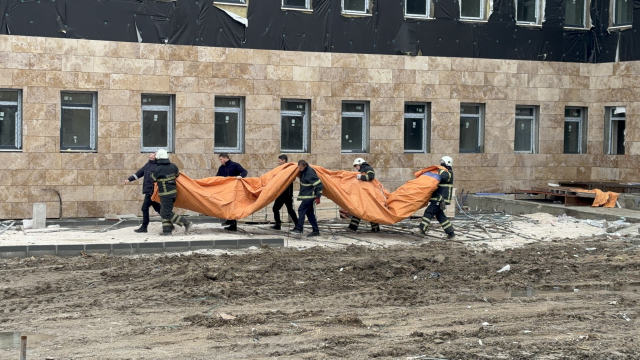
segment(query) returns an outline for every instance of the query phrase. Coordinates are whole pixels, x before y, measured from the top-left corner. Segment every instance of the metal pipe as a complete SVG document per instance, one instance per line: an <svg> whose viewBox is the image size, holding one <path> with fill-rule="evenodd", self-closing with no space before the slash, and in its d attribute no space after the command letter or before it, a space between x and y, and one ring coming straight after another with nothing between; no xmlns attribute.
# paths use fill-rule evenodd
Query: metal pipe
<svg viewBox="0 0 640 360"><path fill-rule="evenodd" d="M27 336L21 336L20 345L20 360L26 360L27 346Z"/></svg>

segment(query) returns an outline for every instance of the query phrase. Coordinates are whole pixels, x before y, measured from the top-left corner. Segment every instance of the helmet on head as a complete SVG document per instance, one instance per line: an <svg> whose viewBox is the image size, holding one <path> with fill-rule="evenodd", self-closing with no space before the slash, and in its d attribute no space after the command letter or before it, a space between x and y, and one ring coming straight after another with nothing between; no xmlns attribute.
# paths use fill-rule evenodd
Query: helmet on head
<svg viewBox="0 0 640 360"><path fill-rule="evenodd" d="M452 167L453 161L451 157L447 156L443 156L440 160L442 165L443 163L446 166Z"/></svg>
<svg viewBox="0 0 640 360"><path fill-rule="evenodd" d="M156 152L156 159L160 160L161 159L169 159L169 157L167 151L163 149L161 149Z"/></svg>
<svg viewBox="0 0 640 360"><path fill-rule="evenodd" d="M365 163L366 161L364 159L360 158L356 158L353 163L354 168L357 165L361 165Z"/></svg>

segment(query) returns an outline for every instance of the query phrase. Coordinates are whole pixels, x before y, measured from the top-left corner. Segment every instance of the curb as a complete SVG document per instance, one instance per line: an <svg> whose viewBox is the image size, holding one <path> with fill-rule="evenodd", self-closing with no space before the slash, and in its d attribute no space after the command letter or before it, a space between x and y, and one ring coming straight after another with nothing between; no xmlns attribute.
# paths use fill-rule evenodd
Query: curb
<svg viewBox="0 0 640 360"><path fill-rule="evenodd" d="M142 223L142 218L137 218L123 219L123 222L115 226L118 222L118 220L101 220L94 218L80 218L76 219L47 219L46 226L55 225L59 225L66 228L73 228L87 226L111 226L115 229L134 226L140 226ZM185 217L194 224L213 223L220 223L223 221L217 218L206 216L189 216ZM149 222L161 222L160 217L152 217Z"/></svg>
<svg viewBox="0 0 640 360"><path fill-rule="evenodd" d="M207 249L233 249L248 248L254 246L259 247L263 245L267 245L271 247L284 247L284 238L272 238L270 239L247 239L225 240L205 240L183 241L150 242L128 243L98 244L71 244L49 245L0 246L0 258L18 258L43 256L47 255L54 256L80 256L81 252L92 253L100 253L111 255L152 254L189 251Z"/></svg>

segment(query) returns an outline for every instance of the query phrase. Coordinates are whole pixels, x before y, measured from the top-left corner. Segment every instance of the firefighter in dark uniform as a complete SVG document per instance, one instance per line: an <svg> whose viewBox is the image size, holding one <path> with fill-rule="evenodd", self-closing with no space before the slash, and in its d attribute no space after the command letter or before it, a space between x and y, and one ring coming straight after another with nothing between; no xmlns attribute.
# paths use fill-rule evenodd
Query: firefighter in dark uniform
<svg viewBox="0 0 640 360"><path fill-rule="evenodd" d="M372 181L375 177L375 171L365 160L361 158L356 158L353 163L353 167L360 173L357 175L357 179L363 181ZM350 224L348 229L352 231L357 231L361 219L360 219L352 215ZM379 232L380 228L379 224L372 222L371 223L372 232Z"/></svg>
<svg viewBox="0 0 640 360"><path fill-rule="evenodd" d="M277 230L281 230L281 223L280 210L284 204L285 205L288 213L292 220L294 224L298 224L298 218L294 209L293 204L293 183L291 183L278 197L275 201L273 208L274 218L276 224L270 228ZM278 166L285 165L288 161L288 156L283 154L278 157Z"/></svg>
<svg viewBox="0 0 640 360"><path fill-rule="evenodd" d="M313 231L306 236L309 237L320 236L318 225L314 212L314 204L320 204L320 200L323 188L323 184L314 169L304 160L298 160L298 169L300 173L300 190L298 196L298 200L302 202L298 208L298 222L296 226L291 232L295 234L302 234L305 215L308 219Z"/></svg>
<svg viewBox="0 0 640 360"><path fill-rule="evenodd" d="M151 176L153 181L157 183L161 206L160 213L162 220L162 225L163 231L160 235L171 235L174 228L174 224L185 227L185 234L189 231L191 224L188 220L181 216L174 213L173 209L177 194L176 180L179 176L179 170L177 166L169 161L168 155L166 151L161 149L156 153L156 157L158 165Z"/></svg>
<svg viewBox="0 0 640 360"><path fill-rule="evenodd" d="M141 209L143 216L143 221L140 228L133 230L137 233L147 233L147 228L150 221L149 208L152 207L158 213L160 213L161 205L151 199L154 190L153 181L151 175L155 170L157 166L157 163L154 152L149 155L149 161L140 169L134 174L124 181L124 185L144 177L142 191L144 198Z"/></svg>
<svg viewBox="0 0 640 360"><path fill-rule="evenodd" d="M242 166L241 164L232 161L227 153L220 153L218 157L221 165L218 169L216 176L227 177L236 177L237 179L241 179L246 177L248 173ZM230 225L223 229L230 231L237 231L237 220L226 220L222 225Z"/></svg>
<svg viewBox="0 0 640 360"><path fill-rule="evenodd" d="M440 179L438 189L434 192L426 209L421 222L419 226L420 232L424 235L427 231L434 215L447 235L448 239L455 239L454 228L444 212L446 206L451 204L453 188L453 182L454 178L452 168L452 158L448 156L441 157L441 166L447 169L439 169L438 174L426 173L422 176L431 176Z"/></svg>

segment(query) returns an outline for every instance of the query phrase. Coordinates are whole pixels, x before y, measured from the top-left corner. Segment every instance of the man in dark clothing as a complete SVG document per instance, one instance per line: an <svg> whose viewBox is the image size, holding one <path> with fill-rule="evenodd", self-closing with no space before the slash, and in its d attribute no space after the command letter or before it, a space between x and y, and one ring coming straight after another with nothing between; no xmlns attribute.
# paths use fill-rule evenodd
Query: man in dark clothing
<svg viewBox="0 0 640 360"><path fill-rule="evenodd" d="M428 173L423 174L423 176L430 176L439 180L438 189L434 192L426 209L421 222L419 226L420 232L424 235L427 231L434 215L447 235L448 239L455 239L454 228L444 212L446 205L451 204L453 184L452 159L448 156L444 156L441 160L441 166L447 169L438 169L438 174Z"/></svg>
<svg viewBox="0 0 640 360"><path fill-rule="evenodd" d="M156 153L157 167L151 176L154 182L158 183L158 194L160 198L161 209L160 214L162 218L162 225L163 231L160 235L171 235L174 228L173 224L185 227L185 234L189 231L191 224L188 220L181 216L174 213L173 209L177 194L176 180L180 175L178 167L174 164L170 162L166 150L161 149Z"/></svg>
<svg viewBox="0 0 640 360"><path fill-rule="evenodd" d="M241 179L247 176L247 171L238 163L231 161L227 153L220 153L219 156L219 161L222 163L218 170L216 176L227 177L236 177L237 179ZM237 220L226 220L223 225L230 225L224 228L225 230L232 231L237 231Z"/></svg>
<svg viewBox="0 0 640 360"><path fill-rule="evenodd" d="M304 160L298 160L298 169L300 173L300 190L298 196L298 200L302 202L298 208L299 219L296 226L291 232L295 234L302 234L304 221L306 215L312 227L312 232L306 236L309 237L319 236L319 230L314 211L314 204L320 204L320 198L322 194L323 185L314 169Z"/></svg>
<svg viewBox="0 0 640 360"><path fill-rule="evenodd" d="M152 207L158 214L161 208L160 204L151 200L154 189L153 182L151 175L155 170L157 166L157 162L155 157L155 153L149 154L149 161L140 169L134 174L124 181L124 185L144 177L142 191L144 198L141 209L143 216L143 221L140 227L133 231L137 233L147 233L147 228L150 221L149 212L149 208Z"/></svg>
<svg viewBox="0 0 640 360"><path fill-rule="evenodd" d="M363 158L358 158L354 160L353 167L360 173L357 175L357 179L363 181L372 181L375 177L375 171ZM352 231L357 231L361 219L360 219L352 215L350 224L348 229ZM380 228L379 224L372 222L371 223L372 232L379 232Z"/></svg>
<svg viewBox="0 0 640 360"><path fill-rule="evenodd" d="M293 204L293 183L291 183L278 197L275 201L273 208L275 225L270 228L277 230L281 230L281 223L280 210L284 204L285 205L288 213L294 223L297 224L298 222L298 218L294 209ZM278 157L278 166L285 165L288 161L288 156L283 154Z"/></svg>

